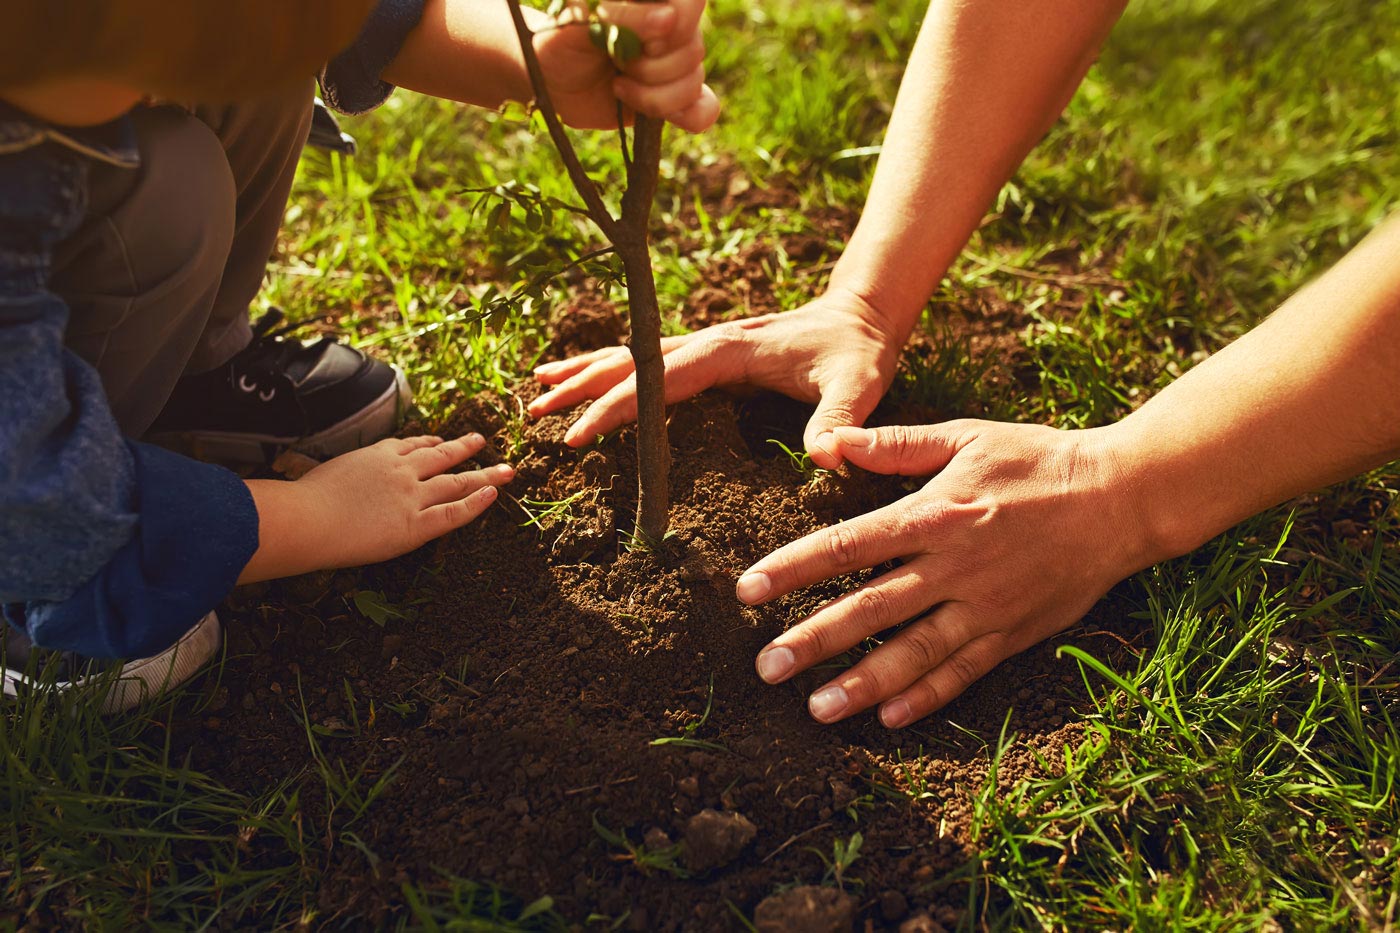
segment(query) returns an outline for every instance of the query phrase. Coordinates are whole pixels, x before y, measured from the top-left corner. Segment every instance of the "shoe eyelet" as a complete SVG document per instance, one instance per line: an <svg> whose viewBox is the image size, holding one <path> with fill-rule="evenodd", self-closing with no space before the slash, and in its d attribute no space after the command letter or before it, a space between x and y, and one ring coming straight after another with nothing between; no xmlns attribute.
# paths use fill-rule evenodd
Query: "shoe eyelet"
<svg viewBox="0 0 1400 933"><path fill-rule="evenodd" d="M257 384L248 379L248 375L244 374L239 377L237 384L238 388L243 392L247 394L251 394L257 390Z"/></svg>

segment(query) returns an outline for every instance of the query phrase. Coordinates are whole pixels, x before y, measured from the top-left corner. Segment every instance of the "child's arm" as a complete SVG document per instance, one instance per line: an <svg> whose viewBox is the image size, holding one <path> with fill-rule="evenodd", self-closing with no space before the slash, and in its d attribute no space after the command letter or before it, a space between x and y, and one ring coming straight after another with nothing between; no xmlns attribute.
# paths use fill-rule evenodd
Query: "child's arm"
<svg viewBox="0 0 1400 933"><path fill-rule="evenodd" d="M295 482L248 480L259 518L259 546L240 574L239 584L333 567L355 566L393 558L473 521L497 498L496 487L513 479L515 470L505 464L459 473L447 472L479 452L485 444L480 434L447 441L435 437L391 438L323 463Z"/></svg>
<svg viewBox="0 0 1400 933"><path fill-rule="evenodd" d="M523 11L536 36L533 41L561 119L575 127L607 129L616 126L618 100L631 109L667 119L686 130L700 131L714 123L720 108L714 93L704 83L704 47L699 28L705 0L669 0L663 3L601 3L600 14L610 22L630 28L644 43L644 52L618 75L607 55L592 45L582 24L557 25L546 13L528 8ZM427 0L421 20L383 74L385 80L423 93L494 108L508 101L527 101L534 97L506 0Z"/></svg>

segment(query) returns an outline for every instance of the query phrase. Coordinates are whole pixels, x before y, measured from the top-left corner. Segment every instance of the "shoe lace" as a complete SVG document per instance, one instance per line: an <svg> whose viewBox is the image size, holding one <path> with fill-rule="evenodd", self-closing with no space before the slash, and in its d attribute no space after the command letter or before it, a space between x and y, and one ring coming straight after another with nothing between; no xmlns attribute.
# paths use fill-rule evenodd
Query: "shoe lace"
<svg viewBox="0 0 1400 933"><path fill-rule="evenodd" d="M310 361L319 357L326 345L333 342L332 338L324 337L308 344L292 339L286 339L287 335L300 327L299 323L285 321L285 314L278 308L273 307L252 324L253 338L249 345L230 361L230 379L236 389L247 395L254 395L265 403L275 399L279 387L290 381L288 371L296 363L303 360Z"/></svg>

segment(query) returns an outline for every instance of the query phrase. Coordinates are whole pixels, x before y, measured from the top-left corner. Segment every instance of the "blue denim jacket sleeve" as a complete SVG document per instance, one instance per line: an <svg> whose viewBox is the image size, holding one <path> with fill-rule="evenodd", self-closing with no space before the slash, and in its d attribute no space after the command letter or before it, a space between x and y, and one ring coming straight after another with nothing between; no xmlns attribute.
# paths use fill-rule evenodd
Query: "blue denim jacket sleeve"
<svg viewBox="0 0 1400 933"><path fill-rule="evenodd" d="M323 98L330 107L344 114L359 114L370 110L382 103L395 88L379 76L399 52L408 34L420 22L426 0L380 0L369 16L354 43L328 63L320 77Z"/></svg>
<svg viewBox="0 0 1400 933"><path fill-rule="evenodd" d="M75 230L85 212L86 162L77 154L50 142L0 155L0 606L7 621L25 630L36 644L97 657L140 657L168 647L228 593L257 546L257 514L246 485L231 472L124 439L112 415L97 371L63 346L69 308L47 288L52 249Z"/></svg>

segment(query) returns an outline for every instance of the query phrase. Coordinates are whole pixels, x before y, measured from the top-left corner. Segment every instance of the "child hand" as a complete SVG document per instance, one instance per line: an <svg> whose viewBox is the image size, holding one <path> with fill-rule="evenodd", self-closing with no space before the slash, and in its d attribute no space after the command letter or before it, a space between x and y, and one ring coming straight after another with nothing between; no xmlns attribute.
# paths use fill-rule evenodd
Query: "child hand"
<svg viewBox="0 0 1400 933"><path fill-rule="evenodd" d="M294 482L248 481L260 516L259 548L238 581L243 583L334 567L356 566L396 557L475 520L497 497L496 487L514 478L514 468L504 464L461 473L447 472L482 450L486 441L477 433L453 440L427 436L404 439L391 438L329 460Z"/></svg>
<svg viewBox="0 0 1400 933"><path fill-rule="evenodd" d="M617 126L617 102L630 110L665 119L682 129L699 133L715 123L720 107L717 96L704 82L704 44L699 27L705 0L669 0L665 2L602 2L597 11L602 22L628 29L642 42L642 54L621 66L621 74L608 54L594 45L578 11L568 10L561 17L559 28L537 31L535 43L550 94L562 120L578 128L608 129Z"/></svg>

